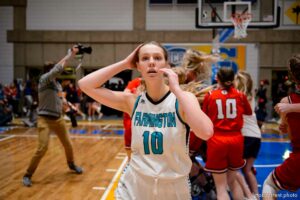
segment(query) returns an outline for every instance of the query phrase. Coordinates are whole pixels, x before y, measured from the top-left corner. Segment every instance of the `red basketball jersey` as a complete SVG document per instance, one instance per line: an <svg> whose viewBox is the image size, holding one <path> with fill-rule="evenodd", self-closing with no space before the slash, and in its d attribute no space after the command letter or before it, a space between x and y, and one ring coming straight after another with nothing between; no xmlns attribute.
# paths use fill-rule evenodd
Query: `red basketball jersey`
<svg viewBox="0 0 300 200"><path fill-rule="evenodd" d="M292 112L293 113L288 113L286 117L287 117L287 121L289 126L289 130L291 137L291 146L293 147L293 151L300 151L300 132L298 128L300 120L300 113ZM290 102L290 103L294 104L296 103L300 103L300 94L293 93L288 97Z"/></svg>
<svg viewBox="0 0 300 200"><path fill-rule="evenodd" d="M131 130L131 116L129 114L125 113L123 115L124 134L125 147L128 148L132 147L131 146L131 139L132 135ZM141 85L141 78L136 78L129 82L126 88L126 89L130 90L130 92L135 94L137 92L137 88Z"/></svg>
<svg viewBox="0 0 300 200"><path fill-rule="evenodd" d="M218 88L206 94L203 103L203 110L210 118L214 124L214 130L216 134L220 133L224 134L224 132L237 133L241 131L243 124L243 114L248 115L252 115L252 110L250 105L245 95L233 87L228 88L227 90Z"/></svg>
<svg viewBox="0 0 300 200"><path fill-rule="evenodd" d="M129 89L131 93L136 93L137 88L141 85L141 78L136 78L134 79L128 83L128 86L127 84L126 89Z"/></svg>

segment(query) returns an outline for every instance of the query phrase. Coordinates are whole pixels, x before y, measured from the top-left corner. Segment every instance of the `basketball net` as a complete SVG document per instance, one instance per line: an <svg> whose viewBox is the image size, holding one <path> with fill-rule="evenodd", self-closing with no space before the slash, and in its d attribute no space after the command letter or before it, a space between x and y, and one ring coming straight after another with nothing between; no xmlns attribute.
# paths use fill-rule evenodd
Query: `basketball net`
<svg viewBox="0 0 300 200"><path fill-rule="evenodd" d="M246 38L247 36L247 28L249 24L252 19L252 14L247 12L245 13L236 13L232 15L231 20L234 25L234 38L239 39Z"/></svg>

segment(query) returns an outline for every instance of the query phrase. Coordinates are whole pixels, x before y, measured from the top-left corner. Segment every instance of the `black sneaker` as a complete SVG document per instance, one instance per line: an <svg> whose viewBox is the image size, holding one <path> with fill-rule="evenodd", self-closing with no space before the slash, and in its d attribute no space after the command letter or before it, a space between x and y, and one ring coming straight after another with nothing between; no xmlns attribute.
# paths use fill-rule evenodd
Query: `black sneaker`
<svg viewBox="0 0 300 200"><path fill-rule="evenodd" d="M78 166L77 166L73 163L68 163L69 168L74 171L78 174L82 174L83 172L82 168Z"/></svg>
<svg viewBox="0 0 300 200"><path fill-rule="evenodd" d="M24 176L22 181L24 186L29 187L33 186L32 185L32 182L30 177L26 176Z"/></svg>

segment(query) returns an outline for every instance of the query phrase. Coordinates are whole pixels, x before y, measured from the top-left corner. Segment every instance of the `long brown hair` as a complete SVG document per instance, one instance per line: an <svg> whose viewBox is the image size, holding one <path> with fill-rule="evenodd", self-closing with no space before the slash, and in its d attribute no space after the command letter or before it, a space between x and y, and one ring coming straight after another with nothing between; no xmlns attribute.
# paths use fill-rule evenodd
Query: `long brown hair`
<svg viewBox="0 0 300 200"><path fill-rule="evenodd" d="M194 81L200 81L205 80L210 78L211 74L211 64L212 62L216 62L217 60L215 56L204 53L204 52L191 49L188 49L184 55L182 65L187 71L193 71L194 74L195 72L196 80Z"/></svg>
<svg viewBox="0 0 300 200"><path fill-rule="evenodd" d="M221 85L226 89L229 89L233 84L234 76L234 72L232 68L230 67L221 67L218 72L217 75L218 80Z"/></svg>
<svg viewBox="0 0 300 200"><path fill-rule="evenodd" d="M300 84L300 54L295 54L297 55L292 56L289 60L288 70L290 75L291 75L291 78L297 83L295 84Z"/></svg>
<svg viewBox="0 0 300 200"><path fill-rule="evenodd" d="M178 77L179 84L184 84L186 80L186 72L184 68L180 66L171 68L177 75Z"/></svg>

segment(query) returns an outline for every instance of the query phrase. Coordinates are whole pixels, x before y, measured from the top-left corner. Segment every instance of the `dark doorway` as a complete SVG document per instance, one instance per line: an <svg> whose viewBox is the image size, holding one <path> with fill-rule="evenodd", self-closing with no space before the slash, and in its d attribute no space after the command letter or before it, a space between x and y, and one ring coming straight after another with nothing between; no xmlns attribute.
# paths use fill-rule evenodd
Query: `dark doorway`
<svg viewBox="0 0 300 200"><path fill-rule="evenodd" d="M43 72L42 68L38 68L28 67L26 69L26 80L30 80L36 83L38 83L40 77Z"/></svg>

